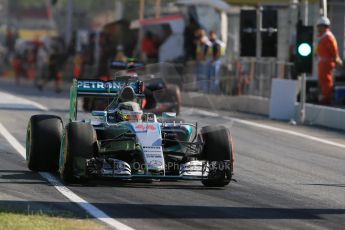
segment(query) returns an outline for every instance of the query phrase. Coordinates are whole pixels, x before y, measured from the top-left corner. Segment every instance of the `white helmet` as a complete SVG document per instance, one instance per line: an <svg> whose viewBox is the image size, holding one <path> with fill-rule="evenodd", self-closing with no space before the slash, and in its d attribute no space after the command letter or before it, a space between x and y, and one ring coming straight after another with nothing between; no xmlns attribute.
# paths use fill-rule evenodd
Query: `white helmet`
<svg viewBox="0 0 345 230"><path fill-rule="evenodd" d="M331 24L330 19L324 16L323 16L319 18L317 22L318 27L320 25L330 26Z"/></svg>
<svg viewBox="0 0 345 230"><path fill-rule="evenodd" d="M135 102L122 102L124 103L119 103L117 108L115 109L117 122L122 121L140 121L142 118L143 112L141 109L139 104Z"/></svg>

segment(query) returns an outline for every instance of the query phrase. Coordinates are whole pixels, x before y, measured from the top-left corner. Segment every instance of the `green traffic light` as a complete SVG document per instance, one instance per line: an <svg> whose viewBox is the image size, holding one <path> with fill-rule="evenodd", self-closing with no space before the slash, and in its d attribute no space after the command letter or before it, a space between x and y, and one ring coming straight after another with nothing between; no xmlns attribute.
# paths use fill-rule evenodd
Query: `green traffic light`
<svg viewBox="0 0 345 230"><path fill-rule="evenodd" d="M301 43L298 47L298 54L305 57L310 55L312 50L310 45L307 43Z"/></svg>

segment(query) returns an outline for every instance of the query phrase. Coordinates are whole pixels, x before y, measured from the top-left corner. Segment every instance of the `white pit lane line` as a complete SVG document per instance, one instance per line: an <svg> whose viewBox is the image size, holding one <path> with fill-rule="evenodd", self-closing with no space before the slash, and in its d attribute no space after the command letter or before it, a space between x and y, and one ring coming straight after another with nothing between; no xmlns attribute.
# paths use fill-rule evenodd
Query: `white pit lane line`
<svg viewBox="0 0 345 230"><path fill-rule="evenodd" d="M248 121L239 119L227 118L239 123L256 127L261 128L272 131L278 132L295 136L300 137L314 141L333 146L345 149L345 145L335 142L323 139L305 134L289 130L282 129L266 125L259 124L255 122Z"/></svg>
<svg viewBox="0 0 345 230"><path fill-rule="evenodd" d="M47 111L50 110L46 107L34 101L26 99L26 98L19 97L9 93L1 92L0 93L0 109L38 109L43 111Z"/></svg>
<svg viewBox="0 0 345 230"><path fill-rule="evenodd" d="M251 126L268 130L278 132L295 136L304 138L310 140L325 144L332 146L341 148L345 149L345 145L335 142L327 140L313 136L289 130L278 128L272 126L260 124L256 122L249 121L225 116L221 116L221 115L216 113L207 111L205 110L192 108L191 114L193 111L204 115L206 115L214 117L220 117L223 119L229 120L235 122Z"/></svg>
<svg viewBox="0 0 345 230"><path fill-rule="evenodd" d="M102 211L96 207L80 197L62 184L56 177L49 173L45 172L39 172L39 174L51 184L63 195L72 202L78 205L92 216L100 221L101 221L116 229L127 230L132 230L134 229L112 218ZM25 160L26 158L26 150L13 135L9 133L7 129L0 123L0 133L10 144Z"/></svg>

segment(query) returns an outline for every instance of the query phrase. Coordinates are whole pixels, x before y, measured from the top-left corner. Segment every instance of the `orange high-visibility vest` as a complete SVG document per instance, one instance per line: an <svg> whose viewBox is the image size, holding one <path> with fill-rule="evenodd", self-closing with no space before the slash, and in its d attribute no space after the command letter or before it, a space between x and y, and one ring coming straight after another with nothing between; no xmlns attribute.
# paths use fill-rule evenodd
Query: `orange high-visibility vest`
<svg viewBox="0 0 345 230"><path fill-rule="evenodd" d="M318 72L320 85L323 97L322 103L326 104L330 104L332 99L333 92L334 82L332 74L334 69L336 65L336 59L338 56L338 48L336 40L334 36L329 29L323 34L319 38L317 49L318 59Z"/></svg>
<svg viewBox="0 0 345 230"><path fill-rule="evenodd" d="M322 61L330 62L334 62L334 64L339 52L338 49L337 42L334 36L330 30L327 30L324 34L319 37L319 40L317 48L317 53L319 58L319 62Z"/></svg>

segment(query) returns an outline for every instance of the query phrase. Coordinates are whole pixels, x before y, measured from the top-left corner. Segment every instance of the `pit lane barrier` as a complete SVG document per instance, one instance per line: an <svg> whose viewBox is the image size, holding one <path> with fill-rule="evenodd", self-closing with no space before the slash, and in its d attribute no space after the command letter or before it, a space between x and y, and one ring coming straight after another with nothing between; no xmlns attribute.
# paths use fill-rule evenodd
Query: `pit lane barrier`
<svg viewBox="0 0 345 230"><path fill-rule="evenodd" d="M247 95L233 96L204 94L196 92L182 92L182 100L183 106L205 108L213 111L222 110L243 112L265 116L269 117L270 107L270 99L264 97ZM345 130L345 109L310 104L306 104L305 107L306 114L305 123L309 125L314 125L341 130ZM293 119L297 120L297 118L299 103L295 103L295 116Z"/></svg>

